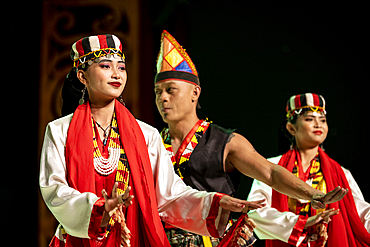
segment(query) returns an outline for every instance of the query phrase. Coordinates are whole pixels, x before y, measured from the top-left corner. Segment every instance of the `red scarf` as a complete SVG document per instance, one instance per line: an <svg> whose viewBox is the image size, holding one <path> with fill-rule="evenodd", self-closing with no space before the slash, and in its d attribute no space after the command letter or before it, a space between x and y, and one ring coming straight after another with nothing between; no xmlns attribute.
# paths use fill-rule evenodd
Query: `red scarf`
<svg viewBox="0 0 370 247"><path fill-rule="evenodd" d="M121 104L116 99L115 104L115 110L120 137L121 142L127 155L130 167L131 177L130 182L132 189L130 193L134 195L133 204L127 208L127 226L132 233L131 246L156 246L161 247L166 246L170 246L162 226L157 207L153 176L146 143L140 127L130 112ZM66 144L66 156L67 178L69 186L81 192L87 192L98 193L95 189L95 172L93 162L93 137L91 123L91 112L90 105L88 102L77 107L69 126Z"/></svg>
<svg viewBox="0 0 370 247"><path fill-rule="evenodd" d="M370 235L362 224L358 214L350 187L341 166L327 155L321 148L318 149L319 153L323 175L327 185L328 192L332 190L337 186L350 189L348 193L343 199L338 202L327 205L327 209L334 208L340 208L340 214L335 216L331 217L331 221L328 226L328 240L326 246L331 247L355 247L370 246ZM289 211L288 204L288 196L282 194L274 190L272 191L272 207L275 208L281 212ZM282 156L279 162L280 166L284 167L291 172L294 166L294 162L299 159L297 150L290 150ZM289 246L291 245L278 240L266 240L266 246L271 247L282 247Z"/></svg>

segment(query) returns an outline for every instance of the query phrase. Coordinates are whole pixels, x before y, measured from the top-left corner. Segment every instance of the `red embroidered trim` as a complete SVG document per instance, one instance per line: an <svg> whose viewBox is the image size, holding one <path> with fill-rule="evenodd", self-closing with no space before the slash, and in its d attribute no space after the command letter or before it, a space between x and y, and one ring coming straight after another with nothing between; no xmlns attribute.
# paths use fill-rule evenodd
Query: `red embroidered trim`
<svg viewBox="0 0 370 247"><path fill-rule="evenodd" d="M297 243L300 237L301 236L308 218L300 215L297 222L294 227L292 232L288 240L288 244L290 244L296 246Z"/></svg>
<svg viewBox="0 0 370 247"><path fill-rule="evenodd" d="M99 235L100 237L100 227L104 211L105 198L99 198L94 204L92 209L89 226L88 233L89 237L93 239L96 239Z"/></svg>
<svg viewBox="0 0 370 247"><path fill-rule="evenodd" d="M161 133L162 140L165 147L169 155L170 155L173 166L176 173L182 180L183 178L182 172L180 171L180 167L185 167L184 165L190 158L190 156L198 143L198 137L201 137L207 130L210 124L207 120L199 120L193 127L187 135L181 144L177 151L176 156L173 152L170 138L168 129L164 129Z"/></svg>
<svg viewBox="0 0 370 247"><path fill-rule="evenodd" d="M208 215L206 219L206 223L207 229L211 236L216 238L220 238L218 231L216 227L215 222L217 218L219 210L219 203L221 199L225 194L220 193L216 193L214 196L212 201L210 210Z"/></svg>
<svg viewBox="0 0 370 247"><path fill-rule="evenodd" d="M175 155L175 160L178 165L180 162L180 158L185 149L191 140L195 133L198 128L203 121L204 120L198 120L198 121L193 127L182 142Z"/></svg>
<svg viewBox="0 0 370 247"><path fill-rule="evenodd" d="M55 236L54 236L51 241L49 245L49 247L65 247L65 245L64 241L63 241L59 239Z"/></svg>

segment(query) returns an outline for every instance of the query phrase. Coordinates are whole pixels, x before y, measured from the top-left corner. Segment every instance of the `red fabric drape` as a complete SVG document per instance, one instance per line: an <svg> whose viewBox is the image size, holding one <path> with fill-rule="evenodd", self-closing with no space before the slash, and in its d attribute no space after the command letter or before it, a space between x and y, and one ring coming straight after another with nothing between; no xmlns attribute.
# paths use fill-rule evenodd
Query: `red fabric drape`
<svg viewBox="0 0 370 247"><path fill-rule="evenodd" d="M121 104L116 99L115 104L115 110L121 142L125 150L129 162L131 175L130 184L132 188L131 192L134 196L133 204L127 210L127 225L132 234L131 243L132 246L156 246L161 247L166 246L170 246L167 239L160 220L157 207L156 200L153 176L147 148L143 134L140 127L130 112ZM67 179L69 186L81 192L88 192L97 193L95 186L95 172L93 164L93 149L91 119L91 111L88 101L76 109L69 127L66 145L66 155ZM119 239L119 234L116 235Z"/></svg>
<svg viewBox="0 0 370 247"><path fill-rule="evenodd" d="M328 227L328 236L329 236L326 247L335 247L339 246L344 247L357 247L370 246L370 235L362 224L357 211L349 184L341 167L337 162L332 159L319 147L319 154L321 162L321 167L328 191L334 190L337 186L350 189L348 193L341 201L327 205L327 208L340 208L340 214L333 217ZM272 198L272 207L282 212L289 211L288 204L288 197L274 190L273 189ZM283 155L279 162L279 165L284 167L291 172L294 166L294 162L298 159L298 150L290 150ZM278 240L266 240L266 246L271 247L282 247L289 246L291 245Z"/></svg>

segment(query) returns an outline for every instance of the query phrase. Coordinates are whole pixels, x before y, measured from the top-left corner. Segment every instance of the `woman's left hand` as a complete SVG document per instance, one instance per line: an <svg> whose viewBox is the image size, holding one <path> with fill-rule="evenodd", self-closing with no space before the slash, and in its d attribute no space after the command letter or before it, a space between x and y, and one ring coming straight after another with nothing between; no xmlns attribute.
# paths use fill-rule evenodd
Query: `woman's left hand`
<svg viewBox="0 0 370 247"><path fill-rule="evenodd" d="M246 213L250 210L261 208L265 206L266 206L265 199L260 200L258 201L254 201L250 202L245 200L242 200L228 196L229 195L224 195L221 199L219 203L220 206L224 209L236 212L241 212Z"/></svg>
<svg viewBox="0 0 370 247"><path fill-rule="evenodd" d="M321 222L323 222L327 224L331 221L330 217L339 214L339 209L335 210L336 209L330 209L313 216L309 217L306 222L304 229L308 229L307 228L315 225Z"/></svg>

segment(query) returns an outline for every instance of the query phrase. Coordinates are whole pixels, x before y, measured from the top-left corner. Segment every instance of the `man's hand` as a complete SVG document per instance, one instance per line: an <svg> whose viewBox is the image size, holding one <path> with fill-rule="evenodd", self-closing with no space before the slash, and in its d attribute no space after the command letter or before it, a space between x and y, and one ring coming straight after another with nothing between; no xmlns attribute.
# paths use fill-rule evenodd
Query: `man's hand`
<svg viewBox="0 0 370 247"><path fill-rule="evenodd" d="M325 223L329 223L331 221L330 217L335 215L339 214L339 209L335 210L336 209L329 209L331 210L327 210L314 216L309 217L307 220L304 228L306 229L311 226L313 226L321 222L321 221Z"/></svg>
<svg viewBox="0 0 370 247"><path fill-rule="evenodd" d="M336 187L336 188L325 195L326 194L320 195L316 195L312 197L311 204L312 208L317 209L323 209L326 207L325 204L328 204L336 202L340 200L348 193L348 189L341 188L340 186Z"/></svg>
<svg viewBox="0 0 370 247"><path fill-rule="evenodd" d="M224 195L221 199L219 205L224 209L236 212L241 212L246 213L250 210L261 208L267 205L265 203L265 199L264 199L257 201L249 202L245 200L242 200L228 196L229 195Z"/></svg>

